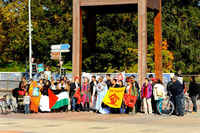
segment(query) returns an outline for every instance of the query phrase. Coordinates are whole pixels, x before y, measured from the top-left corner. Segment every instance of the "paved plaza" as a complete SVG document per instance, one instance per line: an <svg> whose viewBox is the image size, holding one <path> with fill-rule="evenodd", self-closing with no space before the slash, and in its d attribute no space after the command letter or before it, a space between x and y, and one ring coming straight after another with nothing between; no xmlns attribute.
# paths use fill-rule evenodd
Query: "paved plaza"
<svg viewBox="0 0 200 133"><path fill-rule="evenodd" d="M89 113L83 112L70 112L66 113L42 113L26 115L22 114L14 114L0 115L0 133L80 133L78 132L85 133L124 133L122 132L131 133L189 133L200 133L200 113L194 113L196 114L190 113L183 117L171 116L169 117L165 116L153 115L145 116L144 114L128 115L105 115L97 114L90 112Z"/></svg>

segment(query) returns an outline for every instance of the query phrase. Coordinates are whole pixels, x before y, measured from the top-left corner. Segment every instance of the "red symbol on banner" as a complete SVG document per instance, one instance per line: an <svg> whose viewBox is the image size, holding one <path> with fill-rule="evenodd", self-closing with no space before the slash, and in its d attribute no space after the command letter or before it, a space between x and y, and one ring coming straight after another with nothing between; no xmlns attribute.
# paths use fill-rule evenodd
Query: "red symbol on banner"
<svg viewBox="0 0 200 133"><path fill-rule="evenodd" d="M109 96L110 100L110 104L115 105L116 105L116 104L119 99L119 97L115 94L113 94Z"/></svg>

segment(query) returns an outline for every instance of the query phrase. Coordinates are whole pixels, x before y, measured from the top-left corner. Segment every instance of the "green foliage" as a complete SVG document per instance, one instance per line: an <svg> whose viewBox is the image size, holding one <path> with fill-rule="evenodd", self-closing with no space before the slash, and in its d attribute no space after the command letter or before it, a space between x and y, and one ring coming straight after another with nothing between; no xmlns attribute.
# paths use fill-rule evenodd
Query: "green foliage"
<svg viewBox="0 0 200 133"><path fill-rule="evenodd" d="M114 72L118 71L137 72L138 68L137 61L138 63L137 40L138 22L137 11L129 13L113 14L115 13L103 14L97 14L97 20L96 24L97 28L96 49L91 51L85 33L87 27L83 27L83 71L90 72ZM163 58L163 72L175 72L180 70L184 73L200 73L200 47L199 43L200 37L200 7L197 6L197 0L192 0L188 1L184 0L163 0L162 15L162 20L163 40L166 40L168 47L162 50ZM36 62L45 64L50 66L53 71L58 71L58 62L50 59L50 45L66 43L72 44L72 0L32 0L31 6L32 14L32 30L33 57L36 58ZM14 69L17 71L24 71L25 65L18 65L19 64L25 64L28 59L28 10L28 0L0 0L0 64L4 71L14 71L8 65L14 62L23 69ZM148 72L154 72L154 49L153 22L154 12L148 12L148 47L147 58ZM71 69L72 52L63 54L64 65L63 66L68 69ZM86 15L82 17L85 22ZM5 70L6 65L9 69Z"/></svg>

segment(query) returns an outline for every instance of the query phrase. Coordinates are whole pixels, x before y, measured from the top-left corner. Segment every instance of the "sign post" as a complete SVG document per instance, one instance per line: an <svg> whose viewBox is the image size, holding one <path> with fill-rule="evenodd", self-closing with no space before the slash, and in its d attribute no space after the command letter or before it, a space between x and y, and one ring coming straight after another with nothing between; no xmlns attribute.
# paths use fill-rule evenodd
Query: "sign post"
<svg viewBox="0 0 200 133"><path fill-rule="evenodd" d="M68 44L62 44L58 45L52 45L51 48L51 59L55 60L59 60L60 71L60 75L61 75L61 71L63 63L62 58L62 53L70 52L69 47L70 49L70 45Z"/></svg>

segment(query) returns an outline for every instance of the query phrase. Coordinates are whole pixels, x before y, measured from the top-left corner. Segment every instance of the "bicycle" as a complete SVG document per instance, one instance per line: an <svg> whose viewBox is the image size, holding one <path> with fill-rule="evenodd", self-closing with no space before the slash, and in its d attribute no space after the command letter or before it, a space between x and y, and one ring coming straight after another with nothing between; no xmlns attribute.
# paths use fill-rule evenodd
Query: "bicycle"
<svg viewBox="0 0 200 133"><path fill-rule="evenodd" d="M11 95L7 94L8 95L4 95L3 98L0 99L0 114L3 114L11 112L17 112L16 101L15 103Z"/></svg>
<svg viewBox="0 0 200 133"><path fill-rule="evenodd" d="M172 97L172 95L170 95L166 97L163 101L158 104L157 109L159 114L162 115L169 115L169 116L173 114L171 113L173 113L175 108L173 102L171 101Z"/></svg>
<svg viewBox="0 0 200 133"><path fill-rule="evenodd" d="M191 99L188 94L185 94L184 99L185 102L183 103L185 104L184 107L185 109L185 113L191 113L192 112L192 108L191 108L193 104L192 103Z"/></svg>

